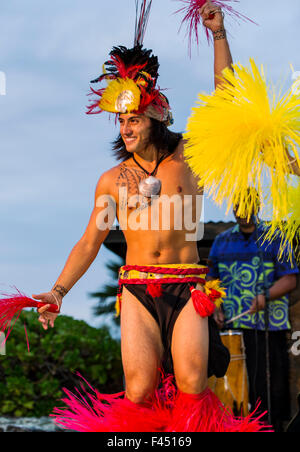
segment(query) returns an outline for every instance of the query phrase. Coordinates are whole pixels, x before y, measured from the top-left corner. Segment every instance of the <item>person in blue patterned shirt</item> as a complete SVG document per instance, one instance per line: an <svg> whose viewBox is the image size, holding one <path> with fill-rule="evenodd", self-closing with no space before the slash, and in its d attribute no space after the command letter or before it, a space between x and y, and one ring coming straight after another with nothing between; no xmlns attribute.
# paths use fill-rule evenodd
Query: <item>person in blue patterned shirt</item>
<svg viewBox="0 0 300 452"><path fill-rule="evenodd" d="M268 409L266 377L265 312L264 278L269 289L268 311L269 315L269 336L271 385L271 419L276 431L282 431L283 420L288 420L290 415L287 332L290 328L289 315L289 300L288 295L296 286L296 275L299 271L293 254L292 261L284 258L279 261L278 256L280 241L280 237L276 238L270 243L263 240L263 233L266 227L266 223L256 220L256 216L252 215L249 221L236 215L238 205L234 211L237 224L216 237L209 254L209 261L210 271L207 278L221 280L222 286L226 288L227 295L222 308L215 313L215 318L220 328L224 328L225 322L237 316L242 313L251 310L248 314L229 324L230 328L242 330L246 351L246 360L249 384L249 397L250 403L253 409L258 399L262 400L260 408L263 412ZM259 201L257 200L256 213L259 213Z"/></svg>

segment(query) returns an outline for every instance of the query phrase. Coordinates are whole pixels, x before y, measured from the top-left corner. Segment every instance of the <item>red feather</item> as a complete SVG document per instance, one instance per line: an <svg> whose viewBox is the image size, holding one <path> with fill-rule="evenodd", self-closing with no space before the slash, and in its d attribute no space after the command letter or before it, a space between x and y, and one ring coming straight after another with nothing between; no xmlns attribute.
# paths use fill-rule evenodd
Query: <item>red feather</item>
<svg viewBox="0 0 300 452"><path fill-rule="evenodd" d="M198 10L208 1L206 0L177 0L182 2L186 5L175 12L184 14L181 24L180 28L184 25L186 25L189 45L189 54L191 54L191 49L193 37L195 37L197 45L199 44L199 28L202 24L202 20ZM225 0L221 1L217 0L213 0L213 4L217 7L221 7L223 11L227 13L231 17L246 21L255 22L237 11L229 3L238 3L238 0ZM209 42L211 38L208 29L204 26L208 42Z"/></svg>
<svg viewBox="0 0 300 452"><path fill-rule="evenodd" d="M138 86L141 92L141 99L138 111L137 113L139 114L143 114L146 110L149 105L152 105L155 110L160 114L162 118L164 117L165 109L169 109L170 107L163 96L162 96L160 91L159 90L154 88L149 93L146 88L142 86Z"/></svg>
<svg viewBox="0 0 300 452"><path fill-rule="evenodd" d="M118 72L118 76L123 79L128 78L135 79L136 75L148 64L146 63L145 63L141 65L136 65L126 66L126 64L117 56L112 56L110 61L108 63L115 65L116 68Z"/></svg>
<svg viewBox="0 0 300 452"><path fill-rule="evenodd" d="M103 111L99 106L100 100L102 96L102 95L106 88L102 88L98 90L96 90L91 87L90 86L91 92L87 94L90 95L88 96L95 94L100 97L90 102L92 103L86 107L87 109L86 114L98 114L103 112Z"/></svg>
<svg viewBox="0 0 300 452"><path fill-rule="evenodd" d="M77 388L75 394L66 389L63 389L67 397L61 400L68 406L64 408L54 408L54 414L50 415L60 427L81 432L153 432L164 431L170 420L170 400L174 399L175 395L175 387L171 384L172 375L163 379L163 387L157 390L153 396L148 402L141 404L135 404L125 397L125 392L109 395L100 393L84 380L91 390L87 391L81 384L81 393Z"/></svg>
<svg viewBox="0 0 300 452"><path fill-rule="evenodd" d="M225 408L217 396L208 388L199 394L189 394L179 391L177 396L172 415L172 421L169 426L167 431L174 432L264 432L272 432L271 426L264 425L261 419L265 412L256 417L255 416L258 406L255 411L246 417L234 417L230 409Z"/></svg>
<svg viewBox="0 0 300 452"><path fill-rule="evenodd" d="M40 302L30 298L18 291L18 293L14 295L10 295L4 294L5 298L0 299L0 332L6 333L6 341L12 329L12 328L19 317L23 309L28 308L40 308L49 303ZM53 303L53 306L50 306L48 310L49 312L58 313L57 305Z"/></svg>
<svg viewBox="0 0 300 452"><path fill-rule="evenodd" d="M161 386L148 401L142 404L136 404L127 399L124 392L110 395L100 393L86 382L91 390L87 391L81 384L82 393L78 390L74 393L64 388L66 396L62 401L67 405L63 408L54 408L54 413L50 415L60 427L81 432L249 432L270 431L270 427L263 424L259 419L264 413L256 418L253 413L245 418L234 417L231 411L223 406L219 399L210 389L206 389L203 393L194 395L182 393L175 387L173 374L162 378Z"/></svg>
<svg viewBox="0 0 300 452"><path fill-rule="evenodd" d="M222 298L222 294L218 291L214 289L211 289L209 295L208 295L211 301L215 302L217 300L221 298Z"/></svg>

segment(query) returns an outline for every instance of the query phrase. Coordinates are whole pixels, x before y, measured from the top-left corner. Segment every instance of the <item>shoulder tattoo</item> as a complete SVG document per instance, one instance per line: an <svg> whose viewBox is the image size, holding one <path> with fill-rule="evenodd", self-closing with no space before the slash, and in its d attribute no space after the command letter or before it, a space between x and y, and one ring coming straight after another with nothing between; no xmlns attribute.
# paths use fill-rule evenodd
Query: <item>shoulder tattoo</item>
<svg viewBox="0 0 300 452"><path fill-rule="evenodd" d="M116 186L119 187L127 187L128 196L129 195L137 194L139 191L138 187L140 182L146 177L146 176L145 172L137 168L127 167L126 165L122 164L120 166L120 172L118 177L116 181Z"/></svg>

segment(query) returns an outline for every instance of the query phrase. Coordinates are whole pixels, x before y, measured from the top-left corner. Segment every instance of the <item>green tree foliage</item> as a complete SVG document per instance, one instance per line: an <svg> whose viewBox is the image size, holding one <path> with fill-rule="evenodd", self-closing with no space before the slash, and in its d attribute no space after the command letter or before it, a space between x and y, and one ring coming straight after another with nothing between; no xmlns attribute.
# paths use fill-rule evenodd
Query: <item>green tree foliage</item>
<svg viewBox="0 0 300 452"><path fill-rule="evenodd" d="M63 405L60 400L63 395L62 388L66 387L72 391L82 383L82 379L76 374L78 372L90 383L101 392L106 393L120 392L123 388L120 342L112 339L106 327L98 329L90 326L83 321L75 320L71 317L62 315L57 318L54 329L43 330L37 319L37 312L24 312L15 325L6 343L6 355L0 357L0 415L18 417L29 416L46 416L50 414L55 406ZM30 346L30 352L28 352L24 328L24 319L28 334Z"/></svg>
<svg viewBox="0 0 300 452"><path fill-rule="evenodd" d="M113 319L114 323L119 326L120 324L120 317L116 317L115 312L115 307L116 299L118 288L118 273L121 266L125 264L124 259L119 261L111 261L106 264L106 266L109 271L112 280L109 284L105 284L102 289L96 292L88 294L94 298L98 298L98 304L93 308L93 312L95 316L110 315Z"/></svg>

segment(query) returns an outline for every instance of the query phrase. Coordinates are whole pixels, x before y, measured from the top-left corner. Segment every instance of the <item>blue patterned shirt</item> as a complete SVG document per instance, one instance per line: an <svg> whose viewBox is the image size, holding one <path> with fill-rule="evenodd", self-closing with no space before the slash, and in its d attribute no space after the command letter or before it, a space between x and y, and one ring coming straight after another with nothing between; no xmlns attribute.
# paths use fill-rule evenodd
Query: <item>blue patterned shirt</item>
<svg viewBox="0 0 300 452"><path fill-rule="evenodd" d="M263 243L261 236L266 226L261 221L257 228L257 236L255 231L246 239L241 231L238 224L217 236L210 251L209 259L211 263L209 276L221 280L222 286L226 288L227 296L223 305L226 321L249 309L255 296L263 292L263 274L259 256L258 244L263 253L265 275L269 288L273 285L275 281L286 275L299 273L294 257L293 265L288 259L278 262L278 253L280 245L280 237L271 242ZM289 301L287 295L280 299L269 302L269 329L273 331L290 329L288 310ZM264 310L257 313L243 317L228 325L232 328L247 328L265 330Z"/></svg>

